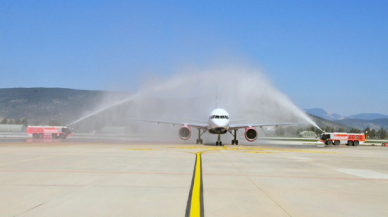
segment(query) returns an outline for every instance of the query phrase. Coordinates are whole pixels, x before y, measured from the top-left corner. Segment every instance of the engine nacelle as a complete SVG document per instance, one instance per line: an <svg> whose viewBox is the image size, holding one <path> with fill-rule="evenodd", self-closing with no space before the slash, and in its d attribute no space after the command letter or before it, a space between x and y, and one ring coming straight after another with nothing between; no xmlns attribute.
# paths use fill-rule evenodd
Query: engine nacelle
<svg viewBox="0 0 388 217"><path fill-rule="evenodd" d="M182 126L179 131L179 137L183 140L188 140L190 138L191 134L191 128L188 126Z"/></svg>
<svg viewBox="0 0 388 217"><path fill-rule="evenodd" d="M255 128L253 127L248 127L250 128L246 128L245 131L245 137L247 141L252 142L256 140L258 135L258 134Z"/></svg>

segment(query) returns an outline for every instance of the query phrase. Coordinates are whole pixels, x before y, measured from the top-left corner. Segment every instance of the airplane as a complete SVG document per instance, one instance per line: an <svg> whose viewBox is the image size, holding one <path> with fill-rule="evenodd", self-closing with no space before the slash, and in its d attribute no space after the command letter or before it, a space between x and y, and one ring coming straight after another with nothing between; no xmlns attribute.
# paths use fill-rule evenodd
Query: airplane
<svg viewBox="0 0 388 217"><path fill-rule="evenodd" d="M215 108L211 113L208 119L207 123L195 123L177 122L173 122L154 120L132 119L128 120L136 121L151 122L176 125L181 125L181 128L179 130L179 137L183 140L188 140L191 136L192 132L192 128L198 128L198 137L195 144L203 144L201 137L205 132L209 132L211 134L217 134L216 146L222 146L221 135L229 132L229 133L233 135L232 145L238 145L237 134L237 129L245 129L245 133L244 133L246 140L250 142L254 142L257 138L258 134L256 128L257 127L282 126L296 125L301 123L287 123L253 124L235 124L231 123L230 117L228 113L225 109L219 108Z"/></svg>

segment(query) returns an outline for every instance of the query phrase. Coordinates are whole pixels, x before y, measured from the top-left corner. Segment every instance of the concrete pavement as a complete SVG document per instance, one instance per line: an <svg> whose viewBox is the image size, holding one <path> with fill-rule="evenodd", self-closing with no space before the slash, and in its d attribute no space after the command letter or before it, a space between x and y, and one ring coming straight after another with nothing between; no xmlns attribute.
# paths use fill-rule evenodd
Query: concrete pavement
<svg viewBox="0 0 388 217"><path fill-rule="evenodd" d="M37 216L41 217L52 216L185 216L189 194L192 185L193 171L197 152L202 152L203 203L205 216L369 216L388 216L388 178L388 148L378 147L349 147L345 146L324 148L287 146L265 146L261 145L220 147L205 145L156 144L68 143L6 143L0 143L0 216Z"/></svg>

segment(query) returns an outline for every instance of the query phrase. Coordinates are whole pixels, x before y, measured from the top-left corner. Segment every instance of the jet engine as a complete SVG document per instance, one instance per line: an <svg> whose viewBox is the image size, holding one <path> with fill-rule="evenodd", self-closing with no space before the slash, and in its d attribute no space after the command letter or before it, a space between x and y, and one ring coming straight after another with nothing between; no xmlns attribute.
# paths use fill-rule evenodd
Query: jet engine
<svg viewBox="0 0 388 217"><path fill-rule="evenodd" d="M245 133L245 137L247 141L252 142L256 140L258 135L256 129L253 127L248 127L250 128L246 128Z"/></svg>
<svg viewBox="0 0 388 217"><path fill-rule="evenodd" d="M179 131L179 137L183 140L188 140L190 138L191 134L191 128L187 126L182 126Z"/></svg>

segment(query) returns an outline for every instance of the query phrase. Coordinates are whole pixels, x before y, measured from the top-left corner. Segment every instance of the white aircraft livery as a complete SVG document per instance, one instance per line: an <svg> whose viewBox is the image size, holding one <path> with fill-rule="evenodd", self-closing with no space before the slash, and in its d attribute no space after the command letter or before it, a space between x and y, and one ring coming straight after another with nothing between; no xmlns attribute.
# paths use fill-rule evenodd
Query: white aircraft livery
<svg viewBox="0 0 388 217"><path fill-rule="evenodd" d="M231 124L231 120L227 111L221 108L215 108L211 113L208 120L208 123L202 123L204 124L196 123L172 122L165 121L151 120L129 119L136 121L152 122L176 125L181 125L181 128L179 130L179 137L183 140L188 140L191 136L192 132L192 128L198 128L198 137L196 141L197 144L203 144L201 137L206 131L212 134L217 134L218 138L215 145L222 145L221 139L221 135L228 132L233 135L232 145L238 145L237 134L237 129L246 129L244 134L247 141L252 142L257 139L257 135L256 127L279 126L292 125L296 125L300 123L284 123L262 124Z"/></svg>

